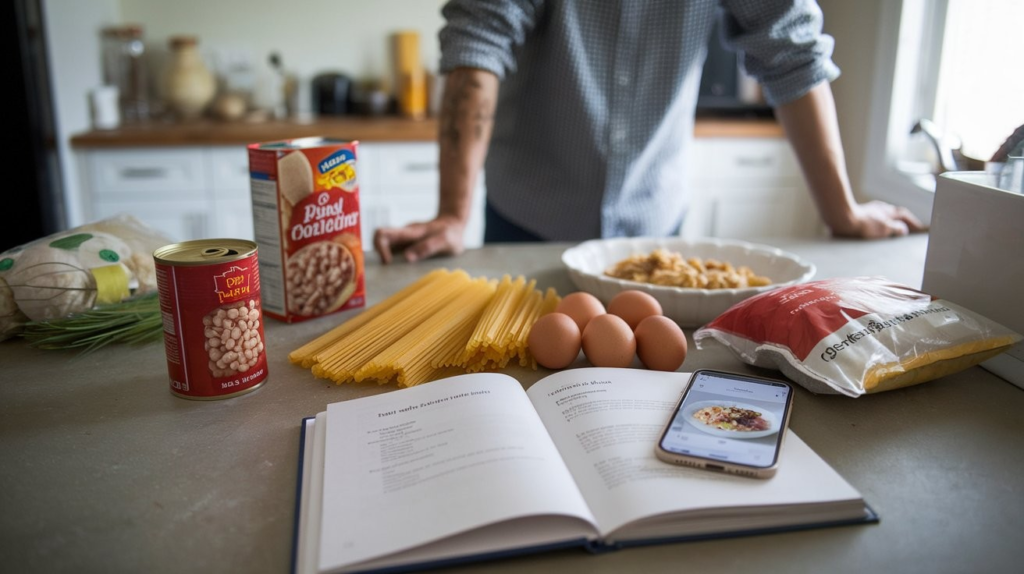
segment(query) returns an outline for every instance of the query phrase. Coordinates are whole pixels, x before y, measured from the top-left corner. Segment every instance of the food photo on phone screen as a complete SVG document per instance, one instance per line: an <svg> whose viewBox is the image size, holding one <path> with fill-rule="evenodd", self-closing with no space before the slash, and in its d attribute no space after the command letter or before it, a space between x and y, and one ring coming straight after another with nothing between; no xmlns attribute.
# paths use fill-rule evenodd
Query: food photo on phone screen
<svg viewBox="0 0 1024 574"><path fill-rule="evenodd" d="M785 411L791 388L787 386L776 386L765 383L723 378L715 374L703 372L696 376L661 443L662 448L675 453L759 467L771 467L776 457L776 450L782 438L780 431L785 421Z"/></svg>

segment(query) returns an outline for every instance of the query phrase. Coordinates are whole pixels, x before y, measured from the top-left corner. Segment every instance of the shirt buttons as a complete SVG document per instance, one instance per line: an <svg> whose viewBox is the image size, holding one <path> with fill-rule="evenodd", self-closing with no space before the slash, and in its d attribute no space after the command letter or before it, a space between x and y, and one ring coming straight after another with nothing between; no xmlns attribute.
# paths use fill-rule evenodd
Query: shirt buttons
<svg viewBox="0 0 1024 574"><path fill-rule="evenodd" d="M612 133L612 141L617 144L622 143L626 138L626 128L615 128Z"/></svg>
<svg viewBox="0 0 1024 574"><path fill-rule="evenodd" d="M630 84L630 80L629 73L621 72L616 76L616 80L619 86L627 86Z"/></svg>

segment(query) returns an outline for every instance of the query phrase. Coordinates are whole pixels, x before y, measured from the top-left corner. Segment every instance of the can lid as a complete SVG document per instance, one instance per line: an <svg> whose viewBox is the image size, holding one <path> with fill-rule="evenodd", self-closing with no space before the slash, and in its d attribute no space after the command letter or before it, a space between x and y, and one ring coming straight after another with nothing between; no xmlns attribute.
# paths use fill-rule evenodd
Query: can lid
<svg viewBox="0 0 1024 574"><path fill-rule="evenodd" d="M277 150L286 150L305 149L346 144L356 145L359 142L352 140L346 140L327 137L314 136L309 137L285 140L255 144L258 149Z"/></svg>
<svg viewBox="0 0 1024 574"><path fill-rule="evenodd" d="M257 247L256 242L240 239L223 239L214 239L195 240L172 244L157 249L154 253L154 259L158 262L171 265L182 266L197 266L235 261L249 257L256 253Z"/></svg>

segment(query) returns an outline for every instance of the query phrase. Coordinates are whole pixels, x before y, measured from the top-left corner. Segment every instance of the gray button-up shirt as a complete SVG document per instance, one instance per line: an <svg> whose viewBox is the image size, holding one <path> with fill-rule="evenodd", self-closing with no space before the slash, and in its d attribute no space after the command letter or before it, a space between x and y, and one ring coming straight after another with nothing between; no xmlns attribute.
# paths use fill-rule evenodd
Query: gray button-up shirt
<svg viewBox="0 0 1024 574"><path fill-rule="evenodd" d="M728 45L740 53L746 70L761 82L768 104L776 105L800 97L821 81L834 79L839 72L830 59L834 41L821 33L821 12L814 2L767 0L507 0L503 1L455 0L442 8L448 24L440 31L442 73L461 66L489 70L502 79L491 144L485 165L488 202L507 219L548 240L575 241L598 237L671 235L679 232L688 202L685 186L686 152L692 139L695 107L708 38L716 16L722 17Z"/></svg>

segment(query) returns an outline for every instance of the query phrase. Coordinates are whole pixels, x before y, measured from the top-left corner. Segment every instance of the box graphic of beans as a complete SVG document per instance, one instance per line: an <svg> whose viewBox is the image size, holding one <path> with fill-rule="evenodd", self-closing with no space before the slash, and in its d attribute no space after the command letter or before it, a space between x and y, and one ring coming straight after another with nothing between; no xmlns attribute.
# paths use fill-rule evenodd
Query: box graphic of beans
<svg viewBox="0 0 1024 574"><path fill-rule="evenodd" d="M248 145L255 236L260 252L260 265L263 276L263 306L267 315L288 322L301 321L365 305L365 290L360 225L359 181L357 175L357 142L311 137Z"/></svg>
<svg viewBox="0 0 1024 574"><path fill-rule="evenodd" d="M191 399L217 399L233 397L253 390L266 382L267 364L260 292L261 283L257 247L255 242L237 239L213 239L182 242L160 248L154 254L162 317L170 390L174 395Z"/></svg>

